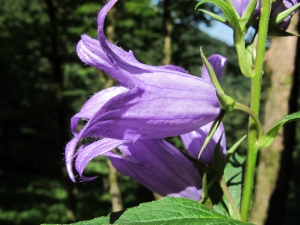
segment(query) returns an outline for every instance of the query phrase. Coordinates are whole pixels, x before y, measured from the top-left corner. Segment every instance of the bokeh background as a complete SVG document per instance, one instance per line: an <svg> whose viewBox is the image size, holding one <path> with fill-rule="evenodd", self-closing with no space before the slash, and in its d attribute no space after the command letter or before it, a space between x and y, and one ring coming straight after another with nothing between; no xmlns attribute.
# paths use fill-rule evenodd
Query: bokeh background
<svg viewBox="0 0 300 225"><path fill-rule="evenodd" d="M76 55L76 45L83 33L96 38L96 16L106 1L82 0L0 0L0 148L0 224L17 225L48 223L69 223L105 215L119 207L131 207L157 198L151 191L127 177L120 177L105 158L99 158L90 163L86 171L87 175L99 175L96 181L72 183L67 176L64 163L64 147L72 136L70 130L70 119L90 96L102 89L116 84L108 75L94 68L84 65ZM226 93L241 102L249 104L249 81L242 76L236 64L237 58L233 47L211 37L198 27L214 26L210 18L195 10L196 1L186 0L120 0L107 16L106 25L107 36L109 40L126 50L132 50L139 61L152 65L173 64L183 67L196 76L201 76L200 69L202 64L199 53L200 45L207 56L217 53L229 58L222 84ZM300 163L299 127L296 123L281 131L280 138L272 149L262 151L258 166L259 174L266 174L256 182L264 187L258 191L253 205L265 203L265 209L255 209L253 219L257 224L300 224L300 181L299 177ZM278 79L274 74L274 64L266 62L266 73L264 77L262 107L262 120L264 121L299 110L299 49L296 38L281 41L281 51L275 43L275 53L269 54L268 59L275 59L277 65L283 63L283 68L287 67L286 60L291 64L290 69L280 74ZM227 141L229 147L247 132L247 117L243 113L233 112L225 117ZM168 139L178 148L183 148L177 137ZM282 38L274 38L269 41L268 49L272 50L272 42L277 43ZM220 14L219 9L207 4L205 8ZM286 43L294 43L290 51L284 53ZM275 86L276 82L285 87L286 95ZM293 22L293 29L297 32L298 21L297 17ZM245 153L246 143L238 149L241 154Z"/></svg>

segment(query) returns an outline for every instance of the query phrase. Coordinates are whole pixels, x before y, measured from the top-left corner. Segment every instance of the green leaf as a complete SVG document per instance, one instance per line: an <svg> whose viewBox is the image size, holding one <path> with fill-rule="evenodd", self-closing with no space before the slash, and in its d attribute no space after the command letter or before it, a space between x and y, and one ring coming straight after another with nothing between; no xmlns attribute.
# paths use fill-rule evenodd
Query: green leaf
<svg viewBox="0 0 300 225"><path fill-rule="evenodd" d="M229 191L238 209L240 210L242 187L243 175L242 177L243 171L243 166L245 159L245 158L236 153L229 158L229 162L226 165L224 175L225 173L225 180ZM229 213L232 218L236 218L235 213L233 207L229 203L226 197L223 197L224 200L228 208Z"/></svg>
<svg viewBox="0 0 300 225"><path fill-rule="evenodd" d="M137 224L150 225L165 224L176 225L187 224L191 225L195 224L218 225L224 224L229 225L245 225L245 223L235 220L229 218L219 214L213 210L192 200L184 198L179 198L167 197L157 201L144 203L137 207L127 209L119 212L111 213L109 216L97 218L89 221L84 221L72 224L77 225L85 225L114 224L124 224L139 225Z"/></svg>
<svg viewBox="0 0 300 225"><path fill-rule="evenodd" d="M280 128L286 123L292 122L296 120L300 119L300 111L289 115L284 118L274 126L257 141L256 145L257 149L267 147L271 145L275 138Z"/></svg>
<svg viewBox="0 0 300 225"><path fill-rule="evenodd" d="M201 5L205 3L212 3L219 7L223 12L225 17L230 25L235 29L238 28L240 29L239 18L239 16L232 5L230 4L227 3L229 2L222 0L202 0L197 4L195 8L197 8Z"/></svg>

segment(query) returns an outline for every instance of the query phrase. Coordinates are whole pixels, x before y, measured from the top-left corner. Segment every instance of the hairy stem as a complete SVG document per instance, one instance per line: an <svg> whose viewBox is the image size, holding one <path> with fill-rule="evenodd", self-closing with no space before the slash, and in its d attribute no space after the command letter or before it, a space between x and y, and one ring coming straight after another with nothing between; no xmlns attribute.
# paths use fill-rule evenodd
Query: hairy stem
<svg viewBox="0 0 300 225"><path fill-rule="evenodd" d="M271 5L271 0L262 0L261 17L259 23L258 39L257 50L257 56L255 60L253 75L251 79L251 104L250 108L254 113L257 117L259 114L260 103L261 83L262 75L265 49L267 38L268 25L270 17ZM252 197L255 172L256 163L258 150L255 145L257 138L257 131L256 126L254 121L250 116L249 120L249 124L250 128L248 138L248 149L246 163L246 169L244 181L242 198L241 211L242 220L246 222L249 216L249 211Z"/></svg>

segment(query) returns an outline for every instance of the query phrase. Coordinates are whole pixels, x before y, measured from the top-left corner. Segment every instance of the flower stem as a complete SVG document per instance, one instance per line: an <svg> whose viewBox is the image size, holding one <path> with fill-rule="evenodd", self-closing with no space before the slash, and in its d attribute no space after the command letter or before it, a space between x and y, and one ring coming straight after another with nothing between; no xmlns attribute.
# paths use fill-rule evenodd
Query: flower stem
<svg viewBox="0 0 300 225"><path fill-rule="evenodd" d="M241 221L242 219L241 220L241 215L238 208L237 207L229 191L224 178L223 176L220 184L223 191L228 200L234 211L236 215L237 219Z"/></svg>
<svg viewBox="0 0 300 225"><path fill-rule="evenodd" d="M254 121L256 130L257 130L258 138L262 136L263 134L262 126L257 115L247 106L238 102L235 102L234 109L236 109L246 112L253 120Z"/></svg>
<svg viewBox="0 0 300 225"><path fill-rule="evenodd" d="M261 9L258 34L257 55L255 61L253 75L251 79L251 103L250 108L258 118L259 115L260 101L261 85L261 81L263 72L263 65L265 50L267 38L268 25L270 17L271 7L271 0L262 0L262 4ZM245 223L248 220L249 214L250 205L252 197L255 171L258 150L255 145L257 138L257 132L254 120L250 116L249 120L249 124L250 128L248 138L248 149L246 163L246 169L244 181L241 208L241 213L242 219Z"/></svg>

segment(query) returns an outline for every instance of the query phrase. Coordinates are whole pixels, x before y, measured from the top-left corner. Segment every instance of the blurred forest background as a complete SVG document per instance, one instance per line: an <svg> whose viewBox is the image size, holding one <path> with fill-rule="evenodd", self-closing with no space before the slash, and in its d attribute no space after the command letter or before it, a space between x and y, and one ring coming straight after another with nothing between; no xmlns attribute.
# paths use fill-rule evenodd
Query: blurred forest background
<svg viewBox="0 0 300 225"><path fill-rule="evenodd" d="M105 2L101 0L9 0L0 0L0 88L1 92L0 105L0 224L17 225L48 223L68 223L106 215L119 207L131 207L154 199L153 193L129 178L118 176L104 157L92 162L86 170L86 174L99 175L97 180L85 183L79 182L73 184L67 176L64 163L64 147L72 136L70 130L70 119L90 96L102 89L116 84L106 74L94 68L84 65L78 58L75 50L81 34L85 33L96 38L96 16ZM154 4L149 0L120 0L109 14L106 21L107 38L126 50L133 50L138 60L151 65L172 64L181 66L193 74L199 76L201 63L198 47L203 46L203 50L207 56L216 53L226 56L229 60L222 84L226 92L241 102L249 104L249 81L242 77L236 64L237 60L233 47L212 38L197 28L201 22L211 26L210 19L194 9L197 1L185 0L161 0ZM299 175L300 165L299 125L294 124L284 130L277 145L278 150L275 154L262 150L258 169L268 168L272 175L267 175L271 180L267 190L258 190L254 204L268 203L270 198L271 205L255 211L256 215L263 215L255 221L259 224L300 224L300 179ZM264 121L277 116L277 107L286 114L298 110L299 84L299 48L294 38L294 46L288 54L277 54L277 64L282 56L292 64L292 69L284 74L280 84L287 84L287 93L284 97L271 95L274 84L272 80L272 62L267 68L267 74L264 78L263 111L267 113L261 117ZM246 133L247 116L242 113L234 112L224 117L228 147ZM176 137L169 140L178 147L183 147ZM210 5L205 5L206 9L220 11ZM270 51L273 43L282 39L270 39ZM244 142L239 151L244 154L246 145ZM268 102L273 102L272 106L268 108ZM282 104L289 99L289 105ZM119 201L116 207L115 198Z"/></svg>

